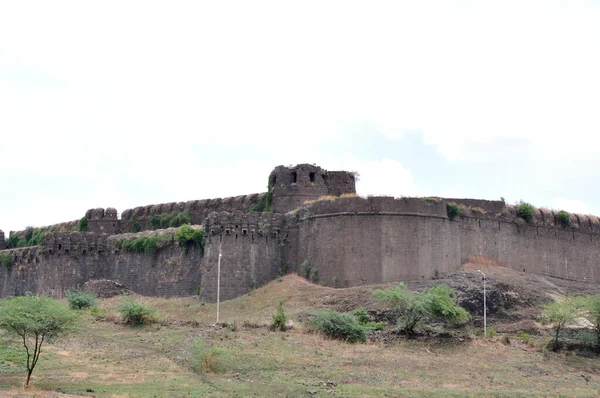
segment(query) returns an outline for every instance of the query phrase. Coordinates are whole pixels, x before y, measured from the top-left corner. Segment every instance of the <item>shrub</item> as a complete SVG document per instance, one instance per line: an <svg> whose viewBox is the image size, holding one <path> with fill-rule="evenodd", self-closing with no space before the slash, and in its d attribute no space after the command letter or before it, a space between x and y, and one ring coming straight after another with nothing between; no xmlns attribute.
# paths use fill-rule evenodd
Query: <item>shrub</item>
<svg viewBox="0 0 600 398"><path fill-rule="evenodd" d="M311 268L309 277L311 282L313 283L317 283L319 279L318 274L318 270L315 268Z"/></svg>
<svg viewBox="0 0 600 398"><path fill-rule="evenodd" d="M255 205L248 208L247 211L266 212L272 212L275 210L272 206L272 192L273 184L270 179L268 183L268 188L267 192L263 195L259 195L258 201Z"/></svg>
<svg viewBox="0 0 600 398"><path fill-rule="evenodd" d="M278 330L282 331L286 331L287 329L286 323L287 321L287 317L286 317L284 312L283 301L280 301L279 306L277 311L272 317L272 322L270 328L273 332Z"/></svg>
<svg viewBox="0 0 600 398"><path fill-rule="evenodd" d="M594 295L586 298L584 302L585 313L584 314L585 318L592 324L594 329L595 329L598 349L600 346L600 295Z"/></svg>
<svg viewBox="0 0 600 398"><path fill-rule="evenodd" d="M454 290L443 284L438 285L422 293L412 292L407 290L405 285L402 283L395 288L374 290L373 293L377 301L388 304L397 317L397 324L399 329L407 334L414 334L416 328L420 323L428 320L432 321L437 319L447 321L453 324L459 324L464 322L469 319L470 315L466 310L456 304L456 295Z"/></svg>
<svg viewBox="0 0 600 398"><path fill-rule="evenodd" d="M355 316L351 314L332 311L320 311L312 322L313 326L325 336L332 339L337 339L345 341L349 343L366 342L365 327L359 323Z"/></svg>
<svg viewBox="0 0 600 398"><path fill-rule="evenodd" d="M226 368L225 364L229 351L222 348L213 348L207 347L199 342L192 345L192 350L194 354L192 358L192 369L197 373L220 373L225 372Z"/></svg>
<svg viewBox="0 0 600 398"><path fill-rule="evenodd" d="M0 253L0 262L2 265L6 270L6 271L10 271L12 266L12 258L10 254L6 253Z"/></svg>
<svg viewBox="0 0 600 398"><path fill-rule="evenodd" d="M151 323L154 321L154 317L155 311L137 302L131 298L125 298L122 304L119 305L118 310L122 316L124 321L129 324L134 325L146 325Z"/></svg>
<svg viewBox="0 0 600 398"><path fill-rule="evenodd" d="M338 281L337 277L335 276L333 276L332 279L332 286L335 288L337 288L339 284Z"/></svg>
<svg viewBox="0 0 600 398"><path fill-rule="evenodd" d="M122 241L121 246L123 249L129 252L133 252L142 254L154 254L159 249L157 244L161 238L157 236L149 236L147 237L141 237L129 240Z"/></svg>
<svg viewBox="0 0 600 398"><path fill-rule="evenodd" d="M488 328L486 332L486 337L495 337L497 335L497 331L496 330L492 328Z"/></svg>
<svg viewBox="0 0 600 398"><path fill-rule="evenodd" d="M461 210L458 204L457 204L453 202L449 202L451 203L447 203L447 214L450 220L454 220L455 218L461 214Z"/></svg>
<svg viewBox="0 0 600 398"><path fill-rule="evenodd" d="M88 221L86 217L85 216L81 218L79 222L79 232L87 232L88 226Z"/></svg>
<svg viewBox="0 0 600 398"><path fill-rule="evenodd" d="M96 300L96 296L94 294L81 291L82 290L67 290L66 295L70 308L76 310L86 309L91 307L95 305Z"/></svg>
<svg viewBox="0 0 600 398"><path fill-rule="evenodd" d="M561 210L556 214L556 218L561 226L565 227L570 225L570 214L567 212L563 210Z"/></svg>
<svg viewBox="0 0 600 398"><path fill-rule="evenodd" d="M7 241L7 248L14 248L18 247L18 245L19 237L15 234L10 234L9 238Z"/></svg>
<svg viewBox="0 0 600 398"><path fill-rule="evenodd" d="M131 219L130 223L132 232L136 233L141 231L141 226L138 221L136 215L134 215Z"/></svg>
<svg viewBox="0 0 600 398"><path fill-rule="evenodd" d="M174 238L181 246L185 248L185 253L187 254L190 245L196 245L200 251L200 255L203 256L205 239L204 238L204 233L203 229L194 229L188 224L183 224L174 234Z"/></svg>
<svg viewBox="0 0 600 398"><path fill-rule="evenodd" d="M531 341L531 335L530 335L526 332L521 332L518 337L523 343L525 343L529 344Z"/></svg>
<svg viewBox="0 0 600 398"><path fill-rule="evenodd" d="M370 321L368 314L364 308L359 308L353 312L353 314L357 320L359 324L365 328L365 331L369 331L380 330L384 328L387 324L386 322L374 322Z"/></svg>
<svg viewBox="0 0 600 398"><path fill-rule="evenodd" d="M533 219L535 215L536 211L535 207L529 203L524 202L520 201L516 208L517 216L527 221L527 222L531 222Z"/></svg>
<svg viewBox="0 0 600 398"><path fill-rule="evenodd" d="M301 276L307 279L309 278L310 270L311 272L311 266L310 268L311 260L309 259L307 259L301 264L300 271Z"/></svg>
<svg viewBox="0 0 600 398"><path fill-rule="evenodd" d="M150 224L153 229L163 229L171 227L179 227L185 224L191 224L192 220L190 210L186 210L184 211L173 211L169 213L165 214L157 215L153 212L150 216Z"/></svg>

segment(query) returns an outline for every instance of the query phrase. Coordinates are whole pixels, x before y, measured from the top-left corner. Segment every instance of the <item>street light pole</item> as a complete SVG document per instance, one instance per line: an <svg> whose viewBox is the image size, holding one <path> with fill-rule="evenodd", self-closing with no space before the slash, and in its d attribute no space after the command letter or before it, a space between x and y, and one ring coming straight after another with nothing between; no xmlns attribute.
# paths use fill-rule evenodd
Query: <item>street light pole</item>
<svg viewBox="0 0 600 398"><path fill-rule="evenodd" d="M218 265L217 284L217 310L216 323L219 323L219 319L220 301L220 267L222 254L220 252L218 259Z"/></svg>
<svg viewBox="0 0 600 398"><path fill-rule="evenodd" d="M486 276L482 271L478 270L476 271L480 272L483 276L483 303L484 329L484 337L488 336L487 335L486 314L487 310L486 303Z"/></svg>

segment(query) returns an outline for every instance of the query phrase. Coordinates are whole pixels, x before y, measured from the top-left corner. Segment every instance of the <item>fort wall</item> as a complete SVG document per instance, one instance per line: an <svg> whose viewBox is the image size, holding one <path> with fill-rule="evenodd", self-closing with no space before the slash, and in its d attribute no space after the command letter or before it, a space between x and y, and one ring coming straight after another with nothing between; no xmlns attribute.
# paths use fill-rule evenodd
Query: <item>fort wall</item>
<svg viewBox="0 0 600 398"><path fill-rule="evenodd" d="M2 250L6 249L6 245L4 232L1 229L0 232L0 250Z"/></svg>
<svg viewBox="0 0 600 398"><path fill-rule="evenodd" d="M117 281L139 294L153 296L181 296L193 294L200 283L201 253L197 248L191 246L187 252L171 239L176 229L161 230L161 234L171 235L171 238L154 256L122 251L114 244L117 240L134 238L140 234L112 236L94 233L47 233L42 245L2 251L11 256L11 266L0 270L0 297L22 295L28 292L47 295L58 298L63 297L66 290L82 286L86 281L94 279L108 279Z"/></svg>
<svg viewBox="0 0 600 398"><path fill-rule="evenodd" d="M407 198L398 199L382 197L364 198L355 197L317 202L310 207L310 216L299 225L297 263L309 259L312 268L317 268L320 282L331 285L347 286L429 278L460 268L459 225L448 219L444 202Z"/></svg>
<svg viewBox="0 0 600 398"><path fill-rule="evenodd" d="M201 287L201 298L207 301L215 302L217 298L217 286L219 255L221 255L220 273L221 271L220 299L225 301L247 293L251 290L273 280L278 274L282 259L282 254L281 246L286 238L286 218L280 214L252 212L246 214L239 211L231 213L227 212L214 212L209 215L204 226L206 235L204 265Z"/></svg>

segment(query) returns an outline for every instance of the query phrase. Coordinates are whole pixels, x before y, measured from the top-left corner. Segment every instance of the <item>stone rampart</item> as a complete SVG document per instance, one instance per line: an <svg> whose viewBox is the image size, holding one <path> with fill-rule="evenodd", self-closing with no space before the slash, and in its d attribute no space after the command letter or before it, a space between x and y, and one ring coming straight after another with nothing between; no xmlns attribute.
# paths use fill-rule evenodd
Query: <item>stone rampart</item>
<svg viewBox="0 0 600 398"><path fill-rule="evenodd" d="M286 230L287 222L285 216L281 214L233 211L235 212L213 212L207 217L204 226L206 236L204 266L201 288L201 297L206 301L216 302L219 255L221 255L221 273L220 300L226 300L231 299L244 294L274 279L278 274L282 259L281 246L286 238Z"/></svg>
<svg viewBox="0 0 600 398"><path fill-rule="evenodd" d="M6 247L5 236L3 231L1 229L0 232L0 250L4 250Z"/></svg>
<svg viewBox="0 0 600 398"><path fill-rule="evenodd" d="M354 197L315 202L308 210L310 215L298 226L298 251L295 259L291 256L286 260L298 264L309 259L312 268L318 270L319 282L330 285L348 286L416 279L427 279L460 268L459 224L448 220L444 201L438 200L428 201L416 198L371 197L367 198Z"/></svg>
<svg viewBox="0 0 600 398"><path fill-rule="evenodd" d="M87 221L87 232L103 233L111 235L121 233L120 220L118 220L117 210L114 208L97 208L95 209L89 209L85 214Z"/></svg>
<svg viewBox="0 0 600 398"><path fill-rule="evenodd" d="M2 251L11 256L11 267L0 271L0 297L22 295L29 292L62 298L66 290L81 286L89 280L106 279L117 281L138 294L153 296L183 296L193 294L200 284L201 252L193 245L186 250L173 241L173 234L177 229L161 230L162 235L169 237L156 253L150 254L128 252L119 248L115 243L124 239L132 239L150 234L131 234L112 236L94 233L47 233L41 246L12 249Z"/></svg>
<svg viewBox="0 0 600 398"><path fill-rule="evenodd" d="M31 228L34 233L41 230L49 232L73 232L79 230L79 224L80 220L72 220L74 221L63 222L45 226ZM16 231L10 231L10 236L16 235L18 239L22 239L25 236L27 229Z"/></svg>
<svg viewBox="0 0 600 398"><path fill-rule="evenodd" d="M257 204L262 194L252 194L233 197L186 201L143 206L125 210L121 215L120 226L120 232L133 232L137 229L141 231L153 229L150 220L152 215L160 216L174 212L189 212L193 224L201 225L210 213L222 211L246 211Z"/></svg>

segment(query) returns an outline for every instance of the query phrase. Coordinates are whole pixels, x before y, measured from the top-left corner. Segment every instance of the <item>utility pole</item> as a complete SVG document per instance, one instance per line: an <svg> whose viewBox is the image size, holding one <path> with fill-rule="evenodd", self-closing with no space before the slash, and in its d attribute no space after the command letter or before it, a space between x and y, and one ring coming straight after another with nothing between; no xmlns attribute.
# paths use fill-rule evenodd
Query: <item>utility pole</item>
<svg viewBox="0 0 600 398"><path fill-rule="evenodd" d="M484 326L484 337L488 336L487 335L486 315L487 310L486 301L486 276L482 271L478 270L476 271L480 272L483 276L483 306Z"/></svg>
<svg viewBox="0 0 600 398"><path fill-rule="evenodd" d="M216 323L219 323L220 300L220 267L222 254L220 252L218 259L218 265L217 284L217 310Z"/></svg>

